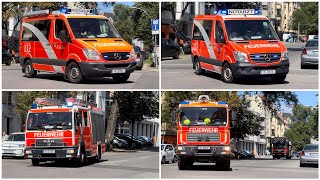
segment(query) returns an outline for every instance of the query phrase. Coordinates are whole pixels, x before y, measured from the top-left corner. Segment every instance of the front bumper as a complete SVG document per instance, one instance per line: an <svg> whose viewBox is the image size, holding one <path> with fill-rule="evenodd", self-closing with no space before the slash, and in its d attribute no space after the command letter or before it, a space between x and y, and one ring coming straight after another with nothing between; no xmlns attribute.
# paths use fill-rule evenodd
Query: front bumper
<svg viewBox="0 0 320 180"><path fill-rule="evenodd" d="M131 62L126 62L108 63L110 62L102 63L80 62L78 63L79 65L83 76L88 78L91 77L109 77L126 74L129 74L135 71L136 61L129 61ZM124 70L124 72L118 73L113 72L113 70L117 70L122 69Z"/></svg>
<svg viewBox="0 0 320 180"><path fill-rule="evenodd" d="M259 66L255 64L252 64L248 62L238 62L231 64L230 65L233 73L235 77L257 76L263 77L266 76L282 76L288 74L289 70L289 64L290 66L289 60L284 60L286 61L281 61L280 63L276 65L264 66ZM275 70L276 72L275 74L261 75L260 72L262 70Z"/></svg>
<svg viewBox="0 0 320 180"><path fill-rule="evenodd" d="M61 148L57 149L51 148L39 148L35 149L29 148L31 149L26 149L26 156L24 156L28 159L39 159L50 160L65 159L69 159L76 158L77 156L77 147L69 147L67 148Z"/></svg>
<svg viewBox="0 0 320 180"><path fill-rule="evenodd" d="M191 158L195 161L213 161L217 159L230 159L230 151L226 151L224 150L224 146L183 146L183 150L178 150L177 152L177 156L178 154L179 158ZM203 149L203 147L207 147L209 149Z"/></svg>
<svg viewBox="0 0 320 180"><path fill-rule="evenodd" d="M311 157L301 156L300 159L300 164L311 164L318 165L319 161L320 160L316 157Z"/></svg>
<svg viewBox="0 0 320 180"><path fill-rule="evenodd" d="M25 155L25 148L2 148L2 157L24 157Z"/></svg>

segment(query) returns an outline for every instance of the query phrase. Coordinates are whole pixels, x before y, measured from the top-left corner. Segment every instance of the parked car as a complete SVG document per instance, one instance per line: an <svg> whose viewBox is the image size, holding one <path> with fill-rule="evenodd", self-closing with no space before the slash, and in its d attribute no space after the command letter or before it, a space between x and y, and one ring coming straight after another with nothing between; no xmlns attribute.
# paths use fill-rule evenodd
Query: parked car
<svg viewBox="0 0 320 180"><path fill-rule="evenodd" d="M295 151L292 153L292 157L299 157L301 152L302 151Z"/></svg>
<svg viewBox="0 0 320 180"><path fill-rule="evenodd" d="M301 152L300 157L300 167L303 167L307 165L314 165L318 166L318 160L319 162L318 153L318 145L316 144L306 144Z"/></svg>
<svg viewBox="0 0 320 180"><path fill-rule="evenodd" d="M182 48L185 54L190 54L191 52L191 38L187 37L183 32L179 31L176 34L177 38L181 39L180 40L180 44L179 44Z"/></svg>
<svg viewBox="0 0 320 180"><path fill-rule="evenodd" d="M161 42L161 58L170 57L172 57L174 59L178 59L180 54L180 49L179 45L172 40L170 39L162 39Z"/></svg>
<svg viewBox="0 0 320 180"><path fill-rule="evenodd" d="M124 140L117 137L114 137L113 141L112 142L113 148L127 148L128 146L128 145L127 141Z"/></svg>
<svg viewBox="0 0 320 180"><path fill-rule="evenodd" d="M248 150L244 150L239 152L238 153L240 159L244 159L253 158L254 157L251 152L248 151Z"/></svg>
<svg viewBox="0 0 320 180"><path fill-rule="evenodd" d="M318 44L319 40L317 39L310 39L306 44L302 51L301 56L301 69L307 68L305 67L308 65L318 65L318 48L319 48Z"/></svg>
<svg viewBox="0 0 320 180"><path fill-rule="evenodd" d="M126 141L127 141L128 145L128 147L130 147L136 149L141 149L143 145L141 142L134 139L126 135L122 134L115 134L115 136Z"/></svg>
<svg viewBox="0 0 320 180"><path fill-rule="evenodd" d="M312 38L314 39L318 39L318 35L316 35Z"/></svg>
<svg viewBox="0 0 320 180"><path fill-rule="evenodd" d="M136 63L137 61L136 68L137 70L141 70L143 66L143 62L144 62L146 58L146 54L141 50L139 46L134 46L133 48L135 52L136 56Z"/></svg>
<svg viewBox="0 0 320 180"><path fill-rule="evenodd" d="M146 142L147 143L144 145L148 147L153 146L153 142L152 139L146 136L140 136L137 138L141 138L145 140Z"/></svg>
<svg viewBox="0 0 320 180"><path fill-rule="evenodd" d="M14 133L11 133L7 138L3 140L2 145L2 157L24 157L25 155L25 133L23 132L18 132Z"/></svg>
<svg viewBox="0 0 320 180"><path fill-rule="evenodd" d="M175 161L174 157L175 155L175 151L173 145L169 144L161 144L161 158L162 158L161 162L162 164L169 163L171 161L173 164Z"/></svg>
<svg viewBox="0 0 320 180"><path fill-rule="evenodd" d="M11 55L9 47L9 43L8 39L3 38L2 41L2 64L4 64L8 66L10 66L13 59L12 60L12 55Z"/></svg>

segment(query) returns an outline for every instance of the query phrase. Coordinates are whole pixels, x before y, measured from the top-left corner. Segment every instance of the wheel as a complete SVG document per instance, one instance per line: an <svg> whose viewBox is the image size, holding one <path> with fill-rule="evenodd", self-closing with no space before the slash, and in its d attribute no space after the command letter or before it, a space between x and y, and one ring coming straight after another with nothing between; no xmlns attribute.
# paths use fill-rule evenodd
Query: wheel
<svg viewBox="0 0 320 180"><path fill-rule="evenodd" d="M290 159L292 158L287 156L286 159Z"/></svg>
<svg viewBox="0 0 320 180"><path fill-rule="evenodd" d="M217 169L226 171L230 169L230 159L224 159L220 160L217 160L216 163L216 167Z"/></svg>
<svg viewBox="0 0 320 180"><path fill-rule="evenodd" d="M125 74L123 75L113 76L113 80L117 81L118 83L122 83L127 81L129 79L130 75L131 74Z"/></svg>
<svg viewBox="0 0 320 180"><path fill-rule="evenodd" d="M280 159L280 157L277 157L277 159Z"/></svg>
<svg viewBox="0 0 320 180"><path fill-rule="evenodd" d="M84 148L81 148L80 153L80 157L77 161L77 166L80 167L84 166L86 162L86 156Z"/></svg>
<svg viewBox="0 0 320 180"><path fill-rule="evenodd" d="M67 67L67 71L66 74L69 82L74 83L80 83L83 79L83 77L81 71L79 67L75 62L71 62Z"/></svg>
<svg viewBox="0 0 320 180"><path fill-rule="evenodd" d="M162 159L161 163L164 164L166 163L166 159L164 155L162 158Z"/></svg>
<svg viewBox="0 0 320 180"><path fill-rule="evenodd" d="M186 168L186 160L184 159L179 158L178 163L178 169L181 170L185 170Z"/></svg>
<svg viewBox="0 0 320 180"><path fill-rule="evenodd" d="M301 63L301 69L306 69L306 65Z"/></svg>
<svg viewBox="0 0 320 180"><path fill-rule="evenodd" d="M27 60L25 64L25 70L24 68L25 76L28 78L33 78L37 75L37 71L33 69L35 68L32 67L32 64L30 60Z"/></svg>
<svg viewBox="0 0 320 180"><path fill-rule="evenodd" d="M35 159L32 159L32 165L35 166L39 166L39 160Z"/></svg>
<svg viewBox="0 0 320 180"><path fill-rule="evenodd" d="M119 145L118 144L114 144L113 147L113 148L118 149L119 147Z"/></svg>
<svg viewBox="0 0 320 180"><path fill-rule="evenodd" d="M11 65L11 61L9 60L6 64L5 62L6 66L10 66Z"/></svg>
<svg viewBox="0 0 320 180"><path fill-rule="evenodd" d="M229 83L233 83L235 80L235 78L234 78L232 70L229 64L227 63L225 63L222 68L221 76L224 82Z"/></svg>
<svg viewBox="0 0 320 180"><path fill-rule="evenodd" d="M274 157L273 155L273 159L276 159L275 155Z"/></svg>
<svg viewBox="0 0 320 180"><path fill-rule="evenodd" d="M96 159L96 163L99 163L101 159L101 149L99 146L97 153Z"/></svg>
<svg viewBox="0 0 320 180"><path fill-rule="evenodd" d="M175 163L177 161L176 156L174 156L172 162L173 163Z"/></svg>
<svg viewBox="0 0 320 180"><path fill-rule="evenodd" d="M195 63L194 67L195 65L195 74L200 75L204 73L204 69L202 69L202 68L199 61L197 60L199 59L195 59L194 63Z"/></svg>
<svg viewBox="0 0 320 180"><path fill-rule="evenodd" d="M180 53L176 54L178 55L173 56L173 59L179 59L179 57Z"/></svg>
<svg viewBox="0 0 320 180"><path fill-rule="evenodd" d="M305 167L305 165L301 163L300 162L300 167Z"/></svg>
<svg viewBox="0 0 320 180"><path fill-rule="evenodd" d="M143 64L142 62L141 66L136 66L136 70L142 70Z"/></svg>
<svg viewBox="0 0 320 180"><path fill-rule="evenodd" d="M272 77L272 81L277 83L281 83L282 82L286 79L286 75L282 75L280 76Z"/></svg>

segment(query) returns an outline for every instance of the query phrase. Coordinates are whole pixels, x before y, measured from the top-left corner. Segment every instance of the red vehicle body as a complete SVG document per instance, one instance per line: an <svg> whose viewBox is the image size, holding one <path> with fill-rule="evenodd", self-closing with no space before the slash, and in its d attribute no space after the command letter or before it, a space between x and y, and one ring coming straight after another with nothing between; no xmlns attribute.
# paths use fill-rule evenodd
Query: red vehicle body
<svg viewBox="0 0 320 180"><path fill-rule="evenodd" d="M280 159L280 157L286 157L286 159L291 159L292 156L291 151L291 143L287 138L283 137L275 137L273 140L272 147L272 151L273 159Z"/></svg>
<svg viewBox="0 0 320 180"><path fill-rule="evenodd" d="M226 102L209 102L209 96L200 96L198 102L180 102L177 116L173 116L172 120L177 119L177 129L178 127L177 136L177 153L179 157L178 165L180 170L185 169L192 166L194 162L216 162L216 167L225 170L229 170L230 166L230 135L229 126L230 128L229 111L228 106Z"/></svg>
<svg viewBox="0 0 320 180"><path fill-rule="evenodd" d="M26 122L26 158L31 159L34 166L39 165L39 162L48 161L73 160L77 162L79 166L83 166L88 158L95 158L98 162L101 158L101 156L105 151L106 146L104 137L105 131L105 125L104 114L99 108L91 107L77 99L70 98L67 100L79 105L63 106L46 106L29 110ZM52 99L37 99L38 104L45 105L52 105Z"/></svg>

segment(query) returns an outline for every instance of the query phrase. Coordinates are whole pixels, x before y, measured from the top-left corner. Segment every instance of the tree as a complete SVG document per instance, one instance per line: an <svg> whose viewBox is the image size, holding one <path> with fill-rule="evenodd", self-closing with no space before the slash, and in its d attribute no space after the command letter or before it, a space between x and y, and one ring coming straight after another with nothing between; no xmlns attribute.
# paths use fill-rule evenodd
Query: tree
<svg viewBox="0 0 320 180"><path fill-rule="evenodd" d="M116 91L112 93L112 103L110 113L109 119L107 119L106 125L107 127L105 135L106 142L110 143L112 145L111 141L113 140L114 136L115 129L117 120L118 119L119 107L119 102L118 100L119 96L119 92Z"/></svg>
<svg viewBox="0 0 320 180"><path fill-rule="evenodd" d="M300 31L302 30L307 35L314 34L318 34L318 2L301 2L301 4L300 9L295 10L292 15L290 19L289 24L290 29L297 30L298 30L298 26L300 22Z"/></svg>
<svg viewBox="0 0 320 180"><path fill-rule="evenodd" d="M123 4L116 4L114 7L113 14L114 12L114 23L115 27L125 41L130 43L132 42L132 38L134 34L134 30L132 27L135 25L130 17L132 17L133 13L132 9L128 6Z"/></svg>

